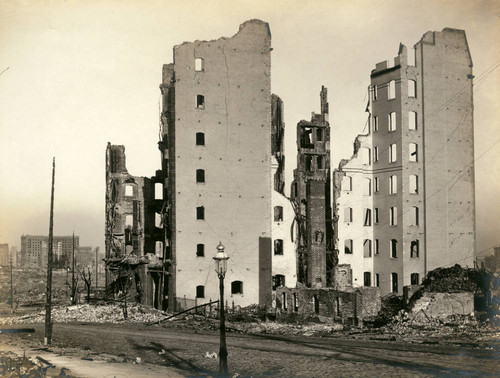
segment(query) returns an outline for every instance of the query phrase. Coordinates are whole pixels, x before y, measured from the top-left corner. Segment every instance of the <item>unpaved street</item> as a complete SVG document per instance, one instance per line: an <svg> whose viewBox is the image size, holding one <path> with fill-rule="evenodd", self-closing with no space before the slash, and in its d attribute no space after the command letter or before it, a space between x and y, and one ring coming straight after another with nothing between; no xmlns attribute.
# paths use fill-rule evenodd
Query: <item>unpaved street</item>
<svg viewBox="0 0 500 378"><path fill-rule="evenodd" d="M386 340L382 341L354 335L349 338L345 336L312 337L300 336L253 335L229 333L227 338L230 373L245 376L312 376L316 377L337 376L383 376L492 375L500 373L497 362L500 354L495 346L472 344L419 344L398 342ZM119 325L55 324L53 346L49 349L57 354L72 355L87 360L101 360L105 358L122 369L128 364L137 372L138 365L132 363L139 357L142 363L168 366L185 370L187 376L215 375L219 360L206 356L218 351L218 331L202 331L127 324ZM12 341L41 346L40 342L43 338L43 325L33 325L36 330L35 335L4 335L0 342Z"/></svg>

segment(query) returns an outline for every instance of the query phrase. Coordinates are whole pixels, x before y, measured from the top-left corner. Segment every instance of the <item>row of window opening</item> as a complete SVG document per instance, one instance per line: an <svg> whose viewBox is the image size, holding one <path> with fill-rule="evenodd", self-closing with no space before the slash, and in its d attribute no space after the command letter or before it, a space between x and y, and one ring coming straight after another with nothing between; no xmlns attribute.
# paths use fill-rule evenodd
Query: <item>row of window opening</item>
<svg viewBox="0 0 500 378"><path fill-rule="evenodd" d="M375 102L378 98L378 88L385 86L387 87L387 99L396 99L396 80L392 80L382 85L374 85L370 87L371 99ZM408 85L408 97L417 98L416 88L417 89L416 81L411 79L407 81Z"/></svg>

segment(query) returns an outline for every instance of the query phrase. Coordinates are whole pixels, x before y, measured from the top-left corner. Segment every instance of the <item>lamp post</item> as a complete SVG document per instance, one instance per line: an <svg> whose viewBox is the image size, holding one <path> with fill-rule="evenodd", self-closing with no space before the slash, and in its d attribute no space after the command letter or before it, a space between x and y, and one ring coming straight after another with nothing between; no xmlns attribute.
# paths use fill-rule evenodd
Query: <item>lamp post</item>
<svg viewBox="0 0 500 378"><path fill-rule="evenodd" d="M224 377L228 377L227 354L226 341L225 330L225 320L224 297L224 279L227 269L227 261L229 258L224 252L225 247L220 242L217 248L217 253L214 258L216 265L215 270L219 278L220 302L219 306L220 310L220 339L219 362L219 376Z"/></svg>

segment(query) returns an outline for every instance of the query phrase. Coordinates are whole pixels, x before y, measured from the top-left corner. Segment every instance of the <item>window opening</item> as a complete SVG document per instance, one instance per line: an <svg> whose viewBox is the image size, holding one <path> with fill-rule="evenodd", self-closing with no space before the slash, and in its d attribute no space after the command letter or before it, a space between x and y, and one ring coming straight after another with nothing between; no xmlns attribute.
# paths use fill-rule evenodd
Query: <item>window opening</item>
<svg viewBox="0 0 500 378"><path fill-rule="evenodd" d="M204 206L200 206L196 208L197 220L204 220L205 218L205 210Z"/></svg>
<svg viewBox="0 0 500 378"><path fill-rule="evenodd" d="M163 199L163 184L161 183L155 183L155 187L154 185L155 191L155 198L156 200L160 200Z"/></svg>
<svg viewBox="0 0 500 378"><path fill-rule="evenodd" d="M378 116L374 116L373 119L373 130L374 132L378 131L379 127Z"/></svg>
<svg viewBox="0 0 500 378"><path fill-rule="evenodd" d="M371 152L369 148L363 147L361 150L362 164L365 165L370 165L371 163L370 158Z"/></svg>
<svg viewBox="0 0 500 378"><path fill-rule="evenodd" d="M416 175L410 175L409 178L409 193L412 194L417 194L418 192L418 176Z"/></svg>
<svg viewBox="0 0 500 378"><path fill-rule="evenodd" d="M378 224L379 222L379 208L374 208L374 224Z"/></svg>
<svg viewBox="0 0 500 378"><path fill-rule="evenodd" d="M323 164L323 158L322 156L318 156L317 159L317 169L324 169Z"/></svg>
<svg viewBox="0 0 500 378"><path fill-rule="evenodd" d="M344 210L344 222L352 222L353 216L352 212L352 208L348 207L347 206Z"/></svg>
<svg viewBox="0 0 500 378"><path fill-rule="evenodd" d="M319 299L317 295L314 295L313 299L314 305L314 309L316 314L319 314L319 307L320 309Z"/></svg>
<svg viewBox="0 0 500 378"><path fill-rule="evenodd" d="M374 192L379 192L379 177L375 177L374 180Z"/></svg>
<svg viewBox="0 0 500 378"><path fill-rule="evenodd" d="M371 286L371 272L364 272L364 286Z"/></svg>
<svg viewBox="0 0 500 378"><path fill-rule="evenodd" d="M417 273L412 273L410 276L410 284L413 285L418 285L419 283L419 274Z"/></svg>
<svg viewBox="0 0 500 378"><path fill-rule="evenodd" d="M199 93L196 97L196 107L199 109L204 109L205 107L205 99L203 95L199 95Z"/></svg>
<svg viewBox="0 0 500 378"><path fill-rule="evenodd" d="M160 258L164 257L163 256L163 242L161 241L156 241L155 244L155 255Z"/></svg>
<svg viewBox="0 0 500 378"><path fill-rule="evenodd" d="M196 133L196 145L200 146L204 146L205 144L205 134L203 132L200 132Z"/></svg>
<svg viewBox="0 0 500 378"><path fill-rule="evenodd" d="M378 100L377 99L377 94L378 96L377 90L377 86L375 85L371 87L371 89L372 101Z"/></svg>
<svg viewBox="0 0 500 378"><path fill-rule="evenodd" d="M274 221L277 222L283 221L283 207L281 206L275 206L274 209Z"/></svg>
<svg viewBox="0 0 500 378"><path fill-rule="evenodd" d="M389 190L389 194L396 194L397 192L397 177L396 175L392 175L391 177L390 175Z"/></svg>
<svg viewBox="0 0 500 378"><path fill-rule="evenodd" d="M293 293L293 300L294 312L298 312L298 302L297 293Z"/></svg>
<svg viewBox="0 0 500 378"><path fill-rule="evenodd" d="M391 239L390 243L391 253L391 257L393 258L397 258L397 240L395 239Z"/></svg>
<svg viewBox="0 0 500 378"><path fill-rule="evenodd" d="M272 276L273 282L273 286L272 290L274 291L279 287L285 287L285 276L280 274L279 274Z"/></svg>
<svg viewBox="0 0 500 378"><path fill-rule="evenodd" d="M283 240L281 239L275 239L274 242L274 255L283 255Z"/></svg>
<svg viewBox="0 0 500 378"><path fill-rule="evenodd" d="M133 196L133 186L131 185L125 185L125 196Z"/></svg>
<svg viewBox="0 0 500 378"><path fill-rule="evenodd" d="M397 129L396 118L396 114L395 112L391 112L388 116L388 130L390 131L394 131Z"/></svg>
<svg viewBox="0 0 500 378"><path fill-rule="evenodd" d="M417 162L418 160L418 145L415 143L410 143L409 146L409 161L412 162Z"/></svg>
<svg viewBox="0 0 500 378"><path fill-rule="evenodd" d="M132 227L133 225L133 215L129 214L125 215L125 226L128 227Z"/></svg>
<svg viewBox="0 0 500 378"><path fill-rule="evenodd" d="M415 98L416 96L416 81L414 80L408 80L408 97L412 97Z"/></svg>
<svg viewBox="0 0 500 378"><path fill-rule="evenodd" d="M363 181L363 195L367 196L371 196L371 179L367 178L364 178Z"/></svg>
<svg viewBox="0 0 500 378"><path fill-rule="evenodd" d="M198 285L200 286L196 286L196 298L205 298L205 287L202 285Z"/></svg>
<svg viewBox="0 0 500 378"><path fill-rule="evenodd" d="M197 169L196 172L196 182L199 183L205 183L205 170L203 169Z"/></svg>
<svg viewBox="0 0 500 378"><path fill-rule="evenodd" d="M395 80L393 80L389 82L388 87L388 99L394 99L396 95L395 84Z"/></svg>
<svg viewBox="0 0 500 378"><path fill-rule="evenodd" d="M342 183L343 190L350 191L352 190L352 177L348 176L344 176Z"/></svg>
<svg viewBox="0 0 500 378"><path fill-rule="evenodd" d="M243 294L243 282L241 281L233 281L231 284L231 294Z"/></svg>
<svg viewBox="0 0 500 378"><path fill-rule="evenodd" d="M312 156L308 155L306 155L306 171L311 172L313 171L312 160Z"/></svg>
<svg viewBox="0 0 500 378"><path fill-rule="evenodd" d="M391 273L392 288L392 292L397 293L398 291L398 274L396 273Z"/></svg>
<svg viewBox="0 0 500 378"><path fill-rule="evenodd" d="M204 71L204 59L202 58L195 58L195 71L200 72L200 71Z"/></svg>
<svg viewBox="0 0 500 378"><path fill-rule="evenodd" d="M397 225L397 207L391 207L390 210L390 225L393 226Z"/></svg>
<svg viewBox="0 0 500 378"><path fill-rule="evenodd" d="M417 113L412 111L411 110L408 114L409 118L409 130L417 130Z"/></svg>
<svg viewBox="0 0 500 378"><path fill-rule="evenodd" d="M155 213L155 227L157 228L161 228L162 226L162 217L160 213L156 212Z"/></svg>
<svg viewBox="0 0 500 378"><path fill-rule="evenodd" d="M308 127L304 127L303 129L302 127L301 146L303 148L314 148L314 145L312 139L312 128Z"/></svg>
<svg viewBox="0 0 500 378"><path fill-rule="evenodd" d="M365 209L364 226L371 226L371 209L367 208L368 209Z"/></svg>
<svg viewBox="0 0 500 378"><path fill-rule="evenodd" d="M282 311L287 311L287 297L285 292L283 292L282 295Z"/></svg>
<svg viewBox="0 0 500 378"><path fill-rule="evenodd" d="M317 141L323 141L323 129L319 128L317 129L317 133L316 137Z"/></svg>
<svg viewBox="0 0 500 378"><path fill-rule="evenodd" d="M397 145L395 144L391 144L390 147L389 161L390 163L398 161L397 160Z"/></svg>
<svg viewBox="0 0 500 378"><path fill-rule="evenodd" d="M417 206L413 206L411 216L412 216L411 223L412 226L418 226L419 224L419 209Z"/></svg>
<svg viewBox="0 0 500 378"><path fill-rule="evenodd" d="M375 146L373 152L373 161L376 162L379 160L379 151L378 146Z"/></svg>
<svg viewBox="0 0 500 378"><path fill-rule="evenodd" d="M205 247L205 245L200 243L201 244L197 244L197 249L196 256L199 257L204 257L205 255L204 251Z"/></svg>
<svg viewBox="0 0 500 378"><path fill-rule="evenodd" d="M352 254L353 252L353 243L352 239L346 239L344 243L345 253L346 254Z"/></svg>
<svg viewBox="0 0 500 378"><path fill-rule="evenodd" d="M376 273L375 276L375 283L376 287L380 287L380 278L379 273Z"/></svg>
<svg viewBox="0 0 500 378"><path fill-rule="evenodd" d="M375 255L379 255L380 251L379 248L379 239L375 239L374 252Z"/></svg>
<svg viewBox="0 0 500 378"><path fill-rule="evenodd" d="M363 243L364 252L364 256L365 258L369 258L372 257L372 241L369 239L365 239ZM365 286L367 286L366 284Z"/></svg>
<svg viewBox="0 0 500 378"><path fill-rule="evenodd" d="M410 257L413 258L418 258L419 256L419 241L418 239L416 240L411 241L410 246Z"/></svg>

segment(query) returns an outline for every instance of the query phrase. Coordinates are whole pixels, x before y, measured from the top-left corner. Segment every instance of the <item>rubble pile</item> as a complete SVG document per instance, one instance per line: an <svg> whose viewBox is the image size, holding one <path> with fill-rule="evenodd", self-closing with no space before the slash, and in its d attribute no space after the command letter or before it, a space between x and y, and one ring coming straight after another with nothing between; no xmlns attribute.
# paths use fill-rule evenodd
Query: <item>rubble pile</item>
<svg viewBox="0 0 500 378"><path fill-rule="evenodd" d="M128 305L128 319L125 320L123 316L123 304L114 304L96 305L82 304L84 305L66 306L55 306L52 310L52 320L56 323L81 322L97 323L150 322L157 322L167 318L165 314L157 310L148 307L135 304ZM4 317L0 319L0 324L22 324L41 323L45 321L45 311L40 311L36 313L22 316Z"/></svg>
<svg viewBox="0 0 500 378"><path fill-rule="evenodd" d="M421 290L425 292L447 293L452 292L476 292L479 290L488 290L491 279L490 274L483 271L470 268L463 268L458 264L448 268L438 268L428 273L425 279L422 283L423 286Z"/></svg>
<svg viewBox="0 0 500 378"><path fill-rule="evenodd" d="M9 352L0 352L0 375L8 377L43 377L47 375L47 367L44 367L37 359L33 358L20 357L13 353Z"/></svg>

